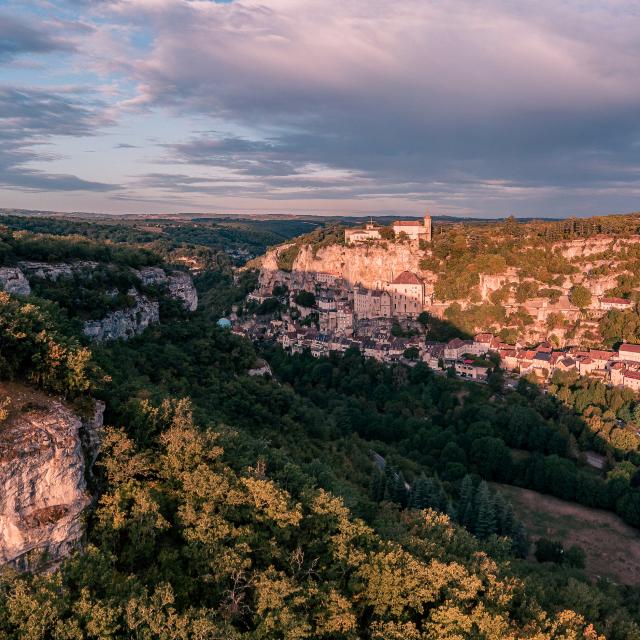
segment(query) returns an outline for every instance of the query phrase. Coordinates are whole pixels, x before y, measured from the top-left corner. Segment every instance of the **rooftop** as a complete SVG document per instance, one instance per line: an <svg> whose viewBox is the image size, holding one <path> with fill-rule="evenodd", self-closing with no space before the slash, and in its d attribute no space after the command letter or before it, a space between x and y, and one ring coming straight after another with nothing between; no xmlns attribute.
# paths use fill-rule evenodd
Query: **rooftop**
<svg viewBox="0 0 640 640"><path fill-rule="evenodd" d="M632 344L624 344L619 347L619 352L621 352L640 353L640 345Z"/></svg>
<svg viewBox="0 0 640 640"><path fill-rule="evenodd" d="M404 221L397 221L393 222L393 226L416 226L423 227L423 220L421 219L416 219L418 220Z"/></svg>
<svg viewBox="0 0 640 640"><path fill-rule="evenodd" d="M420 285L422 282L420 278L415 274L409 271L403 271L393 280L391 284L403 284Z"/></svg>

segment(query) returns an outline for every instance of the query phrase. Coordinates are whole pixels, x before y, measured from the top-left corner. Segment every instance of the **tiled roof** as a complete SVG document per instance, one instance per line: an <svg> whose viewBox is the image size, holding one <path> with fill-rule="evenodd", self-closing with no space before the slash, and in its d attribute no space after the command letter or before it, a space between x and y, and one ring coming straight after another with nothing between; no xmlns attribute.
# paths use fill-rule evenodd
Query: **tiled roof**
<svg viewBox="0 0 640 640"><path fill-rule="evenodd" d="M611 351L601 350L589 350L589 356L595 360L603 360L607 361L611 359L615 356L615 352Z"/></svg>
<svg viewBox="0 0 640 640"><path fill-rule="evenodd" d="M391 284L405 284L418 285L422 283L419 277L415 274L409 271L403 271L393 280Z"/></svg>
<svg viewBox="0 0 640 640"><path fill-rule="evenodd" d="M619 352L640 353L640 345L632 344L624 344L619 347Z"/></svg>
<svg viewBox="0 0 640 640"><path fill-rule="evenodd" d="M605 297L601 298L601 303L614 304L618 304L631 305L632 303L630 300L618 297Z"/></svg>
<svg viewBox="0 0 640 640"><path fill-rule="evenodd" d="M471 341L464 341L459 338L454 338L447 343L446 348L453 349L457 349L471 344Z"/></svg>
<svg viewBox="0 0 640 640"><path fill-rule="evenodd" d="M421 220L417 220L413 221L397 221L393 222L393 226L414 226L423 227L423 221Z"/></svg>

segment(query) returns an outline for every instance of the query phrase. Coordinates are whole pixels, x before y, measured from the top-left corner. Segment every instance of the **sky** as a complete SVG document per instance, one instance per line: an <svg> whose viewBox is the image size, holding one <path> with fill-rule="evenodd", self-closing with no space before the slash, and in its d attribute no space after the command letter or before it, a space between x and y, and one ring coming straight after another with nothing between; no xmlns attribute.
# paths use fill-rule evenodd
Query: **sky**
<svg viewBox="0 0 640 640"><path fill-rule="evenodd" d="M421 214L493 217L516 216L565 217L640 211L640 4L635 0L256 0L0 0L0 207L65 211L152 214L177 212L339 214Z"/></svg>

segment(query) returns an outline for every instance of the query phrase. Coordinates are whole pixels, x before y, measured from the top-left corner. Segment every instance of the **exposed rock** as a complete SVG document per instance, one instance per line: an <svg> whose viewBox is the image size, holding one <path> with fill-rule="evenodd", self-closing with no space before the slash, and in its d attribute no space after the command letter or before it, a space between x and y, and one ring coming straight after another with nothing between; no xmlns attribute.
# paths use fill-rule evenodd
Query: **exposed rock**
<svg viewBox="0 0 640 640"><path fill-rule="evenodd" d="M282 250L285 246L270 251L263 257L261 265L260 282L261 287L268 289L279 283L290 283L300 284L306 279L313 280L319 274L326 274L342 278L351 286L360 285L369 288L380 288L405 270L421 275L426 282L428 294L432 289L433 283L432 274L422 271L419 265L423 252L416 250L415 245L398 243L386 243L382 242L372 245L356 246L331 245L321 248L314 255L314 248L308 245L302 246L294 262L291 274L278 270L277 263L277 251Z"/></svg>
<svg viewBox="0 0 640 640"><path fill-rule="evenodd" d="M2 394L11 398L10 414L0 430L0 563L10 563L21 569L32 568L38 559L50 564L54 564L79 546L83 531L82 512L89 501L84 473L85 463L80 438L81 420L68 406L53 398L21 386L2 384Z"/></svg>
<svg viewBox="0 0 640 640"><path fill-rule="evenodd" d="M116 310L100 320L88 321L84 323L83 332L90 340L98 342L119 339L128 339L140 333L150 325L159 321L159 303L143 295L133 289L128 292L135 299L135 304L130 308Z"/></svg>
<svg viewBox="0 0 640 640"><path fill-rule="evenodd" d="M182 301L187 310L193 312L197 310L198 302L197 292L191 278L188 274L180 272L176 272L169 275L168 280L168 285L169 295L173 298Z"/></svg>
<svg viewBox="0 0 640 640"><path fill-rule="evenodd" d="M93 466L100 452L101 445L104 426L103 422L106 405L103 401L98 400L94 402L91 414L82 418L82 424L80 434L86 461L86 467L91 477Z"/></svg>
<svg viewBox="0 0 640 640"><path fill-rule="evenodd" d="M610 250L614 253L618 253L624 246L629 246L640 242L640 236L633 236L625 239L620 238L616 239L609 236L598 236L592 238L564 241L556 243L552 246L553 250L557 251L566 258L570 259L578 257L585 257L605 252Z"/></svg>
<svg viewBox="0 0 640 640"><path fill-rule="evenodd" d="M148 285L163 284L167 282L167 274L163 269L156 267L145 267L139 270L134 270L134 272L140 279L143 285Z"/></svg>
<svg viewBox="0 0 640 640"><path fill-rule="evenodd" d="M182 302L186 309L193 312L197 309L198 301L197 293L190 274L178 271L167 274L163 269L155 267L146 267L136 272L144 285L163 284L167 286L169 296Z"/></svg>
<svg viewBox="0 0 640 640"><path fill-rule="evenodd" d="M0 270L0 288L8 293L16 295L29 295L31 291L29 283L20 269L13 267L2 267Z"/></svg>
<svg viewBox="0 0 640 640"><path fill-rule="evenodd" d="M56 281L61 278L67 278L71 277L76 273L82 273L86 272L90 274L99 264L93 261L78 261L70 263L52 263L29 261L21 261L18 266L29 276Z"/></svg>

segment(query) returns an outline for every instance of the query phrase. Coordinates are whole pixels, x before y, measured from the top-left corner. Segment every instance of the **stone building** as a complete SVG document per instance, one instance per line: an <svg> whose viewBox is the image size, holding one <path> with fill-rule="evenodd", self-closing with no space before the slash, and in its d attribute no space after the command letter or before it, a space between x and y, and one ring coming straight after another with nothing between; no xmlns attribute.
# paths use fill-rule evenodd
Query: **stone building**
<svg viewBox="0 0 640 640"><path fill-rule="evenodd" d="M371 223L366 224L364 228L348 229L345 230L345 240L347 244L355 244L361 242L367 242L365 241L380 239L379 226Z"/></svg>
<svg viewBox="0 0 640 640"><path fill-rule="evenodd" d="M401 221L395 221L392 226L393 230L397 237L402 233L406 235L411 241L416 241L423 240L430 243L432 239L432 220L430 215L426 214L422 220L418 219ZM380 227L371 221L364 228L348 229L345 230L345 238L346 244L351 245L372 240L376 240L381 238L380 231Z"/></svg>
<svg viewBox="0 0 640 640"><path fill-rule="evenodd" d="M397 237L401 233L406 234L410 240L415 241L423 240L427 242L431 242L432 236L432 222L430 214L426 214L422 220L400 221L394 222L392 227Z"/></svg>
<svg viewBox="0 0 640 640"><path fill-rule="evenodd" d="M388 318L392 317L392 297L387 291L373 290L359 288L354 291L354 313L359 319L377 318L379 317Z"/></svg>
<svg viewBox="0 0 640 640"><path fill-rule="evenodd" d="M391 294L393 316L408 316L415 317L423 310L425 301L425 286L423 281L415 274L408 271L404 271L395 278L387 287Z"/></svg>

